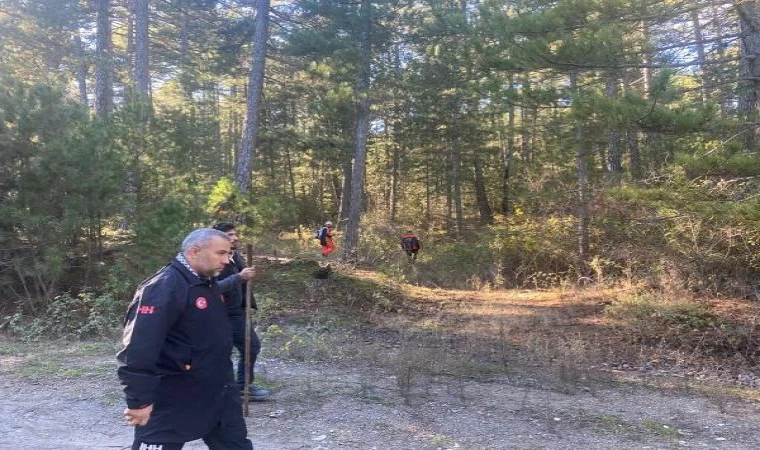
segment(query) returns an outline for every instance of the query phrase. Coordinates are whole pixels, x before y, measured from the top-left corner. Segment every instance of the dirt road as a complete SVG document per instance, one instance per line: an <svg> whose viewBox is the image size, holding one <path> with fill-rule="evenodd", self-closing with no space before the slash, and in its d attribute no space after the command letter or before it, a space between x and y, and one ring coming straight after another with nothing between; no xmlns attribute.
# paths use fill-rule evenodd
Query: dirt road
<svg viewBox="0 0 760 450"><path fill-rule="evenodd" d="M483 382L433 378L419 381L407 396L401 396L394 376L375 366L356 367L344 362L310 364L270 359L263 362L266 373L277 393L270 402L253 403L247 425L255 447L260 450L309 449L667 449L675 448L760 449L760 405L751 402L704 396L693 393L646 388L629 383L613 383L602 386L581 387L567 394L522 378L504 378ZM132 431L119 417L124 405L114 374L115 364L107 354L76 359L75 366L88 368L82 372L66 373L76 368L62 365L29 371L30 366L21 366L21 357L0 354L0 449L127 449ZM73 358L63 348L58 362ZM185 448L206 448L199 442Z"/></svg>

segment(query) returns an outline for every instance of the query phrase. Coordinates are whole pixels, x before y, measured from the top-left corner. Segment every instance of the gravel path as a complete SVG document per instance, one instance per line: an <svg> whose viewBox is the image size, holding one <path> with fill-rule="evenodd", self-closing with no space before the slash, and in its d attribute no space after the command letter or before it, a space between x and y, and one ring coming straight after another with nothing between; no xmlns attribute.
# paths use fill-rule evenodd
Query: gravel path
<svg viewBox="0 0 760 450"><path fill-rule="evenodd" d="M408 397L401 396L395 378L376 367L351 367L344 362L309 364L267 359L264 363L268 377L275 385L276 393L269 402L252 403L247 429L258 450L311 449L670 449L675 448L760 449L760 403L705 396L694 393L646 388L627 383L580 387L569 394L517 379L501 379L489 382L459 381L443 378L418 380ZM56 376L28 378L8 369L8 358L0 359L0 449L127 449L131 440L131 428L121 422L120 414L124 407L116 378L103 369L102 375L65 378ZM104 356L96 362L108 368L112 361ZM206 448L200 441L185 446L190 449Z"/></svg>

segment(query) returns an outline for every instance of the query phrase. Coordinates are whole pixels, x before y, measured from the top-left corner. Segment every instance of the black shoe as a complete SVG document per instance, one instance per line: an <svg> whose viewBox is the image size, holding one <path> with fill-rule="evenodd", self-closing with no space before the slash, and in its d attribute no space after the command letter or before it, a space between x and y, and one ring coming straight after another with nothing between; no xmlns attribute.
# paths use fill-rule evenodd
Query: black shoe
<svg viewBox="0 0 760 450"><path fill-rule="evenodd" d="M270 390L254 386L249 386L249 401L265 401L272 395Z"/></svg>

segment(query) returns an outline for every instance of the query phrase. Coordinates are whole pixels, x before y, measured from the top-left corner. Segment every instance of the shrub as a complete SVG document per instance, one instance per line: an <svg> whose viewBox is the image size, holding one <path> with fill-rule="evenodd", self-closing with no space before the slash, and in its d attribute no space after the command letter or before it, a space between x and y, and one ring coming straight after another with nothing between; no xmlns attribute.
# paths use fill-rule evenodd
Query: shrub
<svg viewBox="0 0 760 450"><path fill-rule="evenodd" d="M619 321L622 327L633 332L625 333L638 343L654 346L666 346L706 355L729 357L740 355L752 365L758 365L760 354L760 340L754 323L738 322L714 313L708 303L689 299L675 300L658 297L648 293L625 297L614 302L605 308L606 315Z"/></svg>
<svg viewBox="0 0 760 450"><path fill-rule="evenodd" d="M100 336L110 336L120 327L125 314L128 302L116 300L108 294L102 295L97 295L91 292L82 292L74 296L69 293L64 293L53 298L44 311L36 317L30 318L18 313L9 318L10 330L15 334L25 339L54 338L80 338Z"/></svg>
<svg viewBox="0 0 760 450"><path fill-rule="evenodd" d="M501 269L497 272L503 277L506 284L519 286L542 287L556 286L565 278L574 267L575 255L575 218L568 216L554 216L545 219L527 216L517 209L512 216L497 218L496 224L491 227L492 235L489 241L489 248L493 253L493 262Z"/></svg>

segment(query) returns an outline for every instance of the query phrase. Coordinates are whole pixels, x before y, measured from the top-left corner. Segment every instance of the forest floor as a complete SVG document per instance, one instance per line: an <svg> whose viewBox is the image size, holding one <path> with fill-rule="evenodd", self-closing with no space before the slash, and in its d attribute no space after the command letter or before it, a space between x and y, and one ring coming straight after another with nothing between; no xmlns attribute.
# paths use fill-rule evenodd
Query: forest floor
<svg viewBox="0 0 760 450"><path fill-rule="evenodd" d="M336 273L328 280L312 280L308 263L300 267L270 264L257 291L261 319L258 326L264 347L257 374L275 394L266 402L252 403L247 421L250 436L256 449L667 449L675 448L760 449L760 397L752 370L731 358L706 357L681 350L632 344L603 312L614 292L511 291L481 292L434 289L389 283L373 273L352 269ZM30 342L2 338L0 352L0 449L127 449L131 441L131 428L122 421L123 399L115 376L117 340ZM200 441L186 445L186 449L206 448ZM732 312L753 307L737 303Z"/></svg>

